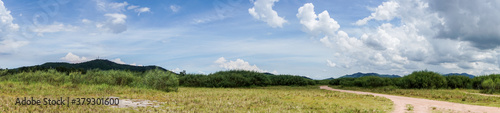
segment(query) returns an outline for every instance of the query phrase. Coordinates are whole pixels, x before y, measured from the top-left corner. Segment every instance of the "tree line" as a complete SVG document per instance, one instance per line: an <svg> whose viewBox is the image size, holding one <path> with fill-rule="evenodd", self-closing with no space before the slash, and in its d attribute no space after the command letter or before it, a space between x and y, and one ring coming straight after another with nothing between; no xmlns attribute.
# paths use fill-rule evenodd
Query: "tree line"
<svg viewBox="0 0 500 113"><path fill-rule="evenodd" d="M455 75L443 76L435 72L424 70L422 71L415 71L408 75L400 78L386 78L375 76L368 76L357 78L340 78L331 80L328 84L332 85L353 86L370 88L388 86L392 86L400 88L413 89L428 89L451 88L476 89L480 89L482 93L489 93L500 92L500 74L495 74L479 76L472 78L465 76L459 75Z"/></svg>
<svg viewBox="0 0 500 113"><path fill-rule="evenodd" d="M221 71L214 73L206 75L200 74L180 74L179 80L180 86L195 87L242 87L263 86L280 85L295 86L316 85L317 81L300 76L288 75L276 75L257 72L253 71L237 70L230 70L228 71Z"/></svg>

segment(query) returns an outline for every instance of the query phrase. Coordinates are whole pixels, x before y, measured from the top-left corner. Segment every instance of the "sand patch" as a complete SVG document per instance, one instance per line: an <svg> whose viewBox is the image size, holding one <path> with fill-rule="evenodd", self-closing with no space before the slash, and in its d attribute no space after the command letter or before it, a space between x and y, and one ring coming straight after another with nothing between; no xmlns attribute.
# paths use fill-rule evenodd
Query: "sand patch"
<svg viewBox="0 0 500 113"><path fill-rule="evenodd" d="M157 101L153 101L140 99L119 99L119 104L117 105L112 105L112 107L121 108L128 108L145 107L149 107L147 106L155 107L159 107L159 103ZM112 98L120 98L118 97L109 97Z"/></svg>

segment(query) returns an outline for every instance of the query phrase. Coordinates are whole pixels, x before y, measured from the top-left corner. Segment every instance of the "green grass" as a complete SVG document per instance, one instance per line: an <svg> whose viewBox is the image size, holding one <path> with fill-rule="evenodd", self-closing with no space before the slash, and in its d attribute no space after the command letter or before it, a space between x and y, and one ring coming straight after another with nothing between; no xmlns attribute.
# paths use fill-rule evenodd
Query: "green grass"
<svg viewBox="0 0 500 113"><path fill-rule="evenodd" d="M267 87L245 88L198 88L180 87L177 92L167 92L144 88L139 88L123 86L74 84L68 83L60 85L54 85L46 83L27 83L23 82L1 81L0 87L0 112L389 112L392 108L392 103L389 99L367 95L360 95L322 90L316 86L298 87L279 86ZM83 97L90 98L109 97L111 96L120 97L120 99L142 99L156 101L161 106L156 108L151 107L129 108L113 108L108 106L96 105L87 105L79 106L75 105L65 106L50 106L46 105L24 106L14 105L17 97L51 98L68 97L72 98Z"/></svg>
<svg viewBox="0 0 500 113"><path fill-rule="evenodd" d="M480 90L466 89L401 89L393 87L385 87L371 88L351 87L333 86L329 87L341 89L352 90L371 92L378 93L396 95L410 97L423 98L427 99L445 101L473 105L478 105L485 106L500 107L500 97L488 96L484 96L476 94L471 93L478 93Z"/></svg>

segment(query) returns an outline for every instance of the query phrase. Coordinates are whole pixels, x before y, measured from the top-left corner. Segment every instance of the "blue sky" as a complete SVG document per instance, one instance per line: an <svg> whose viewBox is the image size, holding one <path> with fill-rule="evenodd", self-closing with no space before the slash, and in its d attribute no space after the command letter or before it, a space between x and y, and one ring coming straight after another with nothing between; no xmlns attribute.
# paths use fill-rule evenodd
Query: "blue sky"
<svg viewBox="0 0 500 113"><path fill-rule="evenodd" d="M349 0L229 0L212 1L200 0L152 0L144 1L112 0L46 0L34 1L2 0L0 7L0 68L13 68L50 62L67 62L76 63L91 60L98 57L129 65L157 65L173 71L185 70L189 73L211 73L222 70L239 69L285 74L302 75L317 79L336 77L357 72L372 72L403 75L411 73L412 71L425 69L441 73L464 72L477 75L499 72L500 17L498 13L500 2L494 1L471 1L461 0L444 3L438 1L416 0Z"/></svg>

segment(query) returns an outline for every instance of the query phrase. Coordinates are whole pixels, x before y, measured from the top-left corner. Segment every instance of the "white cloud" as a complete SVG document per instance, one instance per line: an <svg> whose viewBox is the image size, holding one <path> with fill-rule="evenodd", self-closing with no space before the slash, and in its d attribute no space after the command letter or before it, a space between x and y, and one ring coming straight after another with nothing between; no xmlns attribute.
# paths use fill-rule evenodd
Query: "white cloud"
<svg viewBox="0 0 500 113"><path fill-rule="evenodd" d="M326 10L321 13L318 15L316 15L314 9L314 5L311 3L307 3L298 9L298 14L296 15L302 25L304 25L306 31L315 35L322 33L326 35L331 36L335 35L335 31L337 31L340 27L340 26L332 17L331 19L329 14Z"/></svg>
<svg viewBox="0 0 500 113"><path fill-rule="evenodd" d="M214 62L215 63L220 67L225 69L234 70L245 70L252 71L263 72L267 72L267 71L259 69L256 65L250 65L250 63L245 61L241 59L238 59L234 61L228 61L223 57L221 57Z"/></svg>
<svg viewBox="0 0 500 113"><path fill-rule="evenodd" d="M8 36L12 34L13 34L19 30L19 25L14 23L13 22L14 19L10 13L12 13L4 6L4 2L0 0L0 53L6 53L11 52L17 49L18 48L28 44L30 42L24 41L19 41L12 38L14 37Z"/></svg>
<svg viewBox="0 0 500 113"><path fill-rule="evenodd" d="M391 1L387 1L389 2L384 2L382 5L378 6L375 10L375 12L371 13L371 15L367 17L357 21L355 24L358 25L363 25L367 23L368 21L373 19L378 20L391 20L395 17L397 16L397 11L400 6L397 2Z"/></svg>
<svg viewBox="0 0 500 113"><path fill-rule="evenodd" d="M150 8L146 7L141 7L143 8L138 8L134 10L134 11L138 13L139 16L140 14L146 12L150 12Z"/></svg>
<svg viewBox="0 0 500 113"><path fill-rule="evenodd" d="M175 69L170 70L174 72L176 73L179 73L183 71L183 70L179 68L175 68Z"/></svg>
<svg viewBox="0 0 500 113"><path fill-rule="evenodd" d="M84 23L89 24L87 23L92 23L92 21L87 19L82 19L81 22Z"/></svg>
<svg viewBox="0 0 500 113"><path fill-rule="evenodd" d="M327 62L327 66L331 67L335 67L337 65L331 61L327 59L326 62Z"/></svg>
<svg viewBox="0 0 500 113"><path fill-rule="evenodd" d="M140 7L135 5L131 5L127 7L127 10L130 10L135 9Z"/></svg>
<svg viewBox="0 0 500 113"><path fill-rule="evenodd" d="M440 65L444 67L444 68L451 69L460 69L456 63L441 63Z"/></svg>
<svg viewBox="0 0 500 113"><path fill-rule="evenodd" d="M430 67L440 67L435 70L448 70L468 72L476 75L481 74L490 73L500 70L499 66L500 60L500 49L492 49L496 45L487 45L496 41L496 39L482 37L471 32L479 29L470 30L476 26L486 26L493 30L498 30L498 24L494 24L498 19L494 20L487 16L478 13L474 8L481 7L487 7L484 9L495 9L487 6L476 6L485 4L479 3L463 4L453 2L454 6L460 6L462 7L439 7L441 5L429 3L425 0L392 0L383 3L373 10L373 13L364 19L358 21L357 25L371 24L366 22L370 20L384 22L377 27L373 28L349 28L362 31L359 38L349 36L346 32L342 31L333 19L329 17L327 12L323 11L323 18L315 14L313 4L308 3L299 8L297 16L303 26L304 24L304 31L313 35L324 34L319 41L329 48L335 53L342 53L334 56L336 66L346 68L356 68L357 71L381 71L397 73L407 73L415 70L424 69ZM438 36L450 36L451 31L458 36L477 36L473 40L449 37L443 38ZM453 14L462 11L477 12L472 14L477 16L469 16L466 14ZM477 20L477 18L484 18L488 25L481 25L482 21ZM489 30L484 30L479 32L496 36L491 32L483 32ZM396 17L400 19L396 22L389 22ZM323 25L333 26L335 27L319 27ZM325 23L320 20L333 20ZM479 48L477 44L486 44ZM481 43L486 40L489 41L486 43ZM470 19L469 23L464 21ZM453 22L460 21L461 24ZM465 10L460 10L463 6ZM462 27L460 30L454 29ZM331 63L327 60L327 65ZM446 22L452 22L452 24Z"/></svg>
<svg viewBox="0 0 500 113"><path fill-rule="evenodd" d="M286 23L288 22L283 18L278 16L277 12L272 9L272 8L274 5L274 3L280 1L278 0L257 0L254 2L254 6L252 8L248 9L248 12L256 19L258 19L265 22L270 26L274 28L279 27L281 28L285 22Z"/></svg>
<svg viewBox="0 0 500 113"><path fill-rule="evenodd" d="M48 25L42 26L43 25L36 26L36 27L32 29L32 31L37 33L38 36L43 36L44 33L52 33L66 31L73 31L77 29L77 27L69 25L63 25L65 24L54 22L56 23L50 24L52 25ZM85 19L81 21L83 22L83 21L87 22L89 21Z"/></svg>
<svg viewBox="0 0 500 113"><path fill-rule="evenodd" d="M71 63L78 63L87 61L90 60L85 57L81 57L71 53L70 51L66 56L61 58L61 60L64 60Z"/></svg>
<svg viewBox="0 0 500 113"><path fill-rule="evenodd" d="M107 19L103 21L101 20L97 20L94 22L92 21L87 19L83 19L82 22L87 24L92 23L94 23L97 28L97 29L108 32L114 33L116 34L121 33L127 30L127 27L126 22L127 16L125 11L132 11L136 12L138 16L142 13L151 12L151 9L148 7L141 7L136 5L132 5L126 2L108 2L101 0L96 0L96 2L97 8L105 13L103 16Z"/></svg>
<svg viewBox="0 0 500 113"><path fill-rule="evenodd" d="M123 14L115 13L110 13L103 15L105 16L109 19L104 24L100 25L98 25L98 27L101 26L106 30L108 30L113 33L119 33L123 32L127 30L126 20L127 16Z"/></svg>
<svg viewBox="0 0 500 113"><path fill-rule="evenodd" d="M279 73L275 70L269 73L272 73L270 74L278 75Z"/></svg>
<svg viewBox="0 0 500 113"><path fill-rule="evenodd" d="M13 31L17 31L19 28L19 27L16 23L15 25L12 21L15 19L11 16L10 12L11 13L4 5L3 1L0 1L0 30L1 28L0 34L5 34Z"/></svg>
<svg viewBox="0 0 500 113"><path fill-rule="evenodd" d="M120 60L122 59L119 58L115 58L117 59L110 60L118 64L127 64L124 62Z"/></svg>
<svg viewBox="0 0 500 113"><path fill-rule="evenodd" d="M195 24L199 24L206 23L214 21L221 20L227 17L221 16L214 16L213 15L209 16L200 18L193 19L193 22L191 23Z"/></svg>
<svg viewBox="0 0 500 113"><path fill-rule="evenodd" d="M118 12L125 11L125 7L129 5L127 2L120 3L112 2L110 3L108 3L108 7L106 7L110 10Z"/></svg>
<svg viewBox="0 0 500 113"><path fill-rule="evenodd" d="M17 49L30 43L27 41L16 41L12 39L4 39L6 40L1 40L0 43L0 53L8 53L12 52Z"/></svg>
<svg viewBox="0 0 500 113"><path fill-rule="evenodd" d="M170 7L171 11L175 13L179 11L181 8L180 6L176 5L170 5Z"/></svg>

